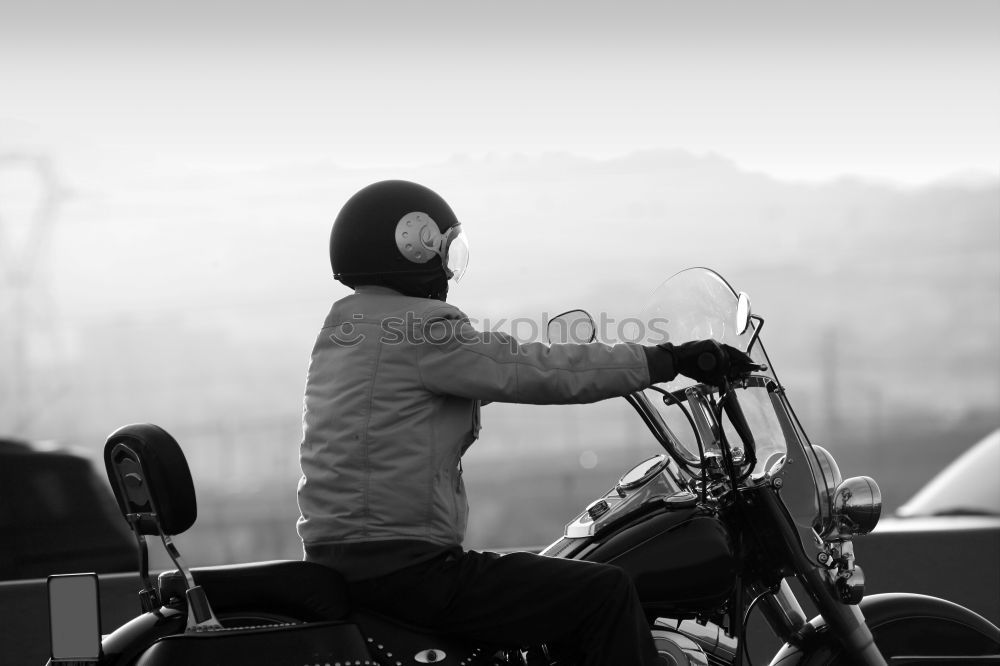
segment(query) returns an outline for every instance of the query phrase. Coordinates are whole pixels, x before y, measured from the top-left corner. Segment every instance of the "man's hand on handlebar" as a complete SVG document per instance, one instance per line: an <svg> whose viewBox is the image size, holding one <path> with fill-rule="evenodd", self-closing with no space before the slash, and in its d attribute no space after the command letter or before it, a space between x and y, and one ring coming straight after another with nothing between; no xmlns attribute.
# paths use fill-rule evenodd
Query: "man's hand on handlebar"
<svg viewBox="0 0 1000 666"><path fill-rule="evenodd" d="M698 382L720 386L725 380L743 375L760 368L749 355L731 346L709 339L688 342L678 345L667 342L656 346L672 355L674 371Z"/></svg>

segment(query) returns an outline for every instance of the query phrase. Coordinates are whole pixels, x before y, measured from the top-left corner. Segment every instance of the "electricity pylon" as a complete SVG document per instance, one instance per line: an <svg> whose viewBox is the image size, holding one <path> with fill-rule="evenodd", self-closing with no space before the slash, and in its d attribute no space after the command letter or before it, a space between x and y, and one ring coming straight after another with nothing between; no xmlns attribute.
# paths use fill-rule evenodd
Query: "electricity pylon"
<svg viewBox="0 0 1000 666"><path fill-rule="evenodd" d="M40 187L37 199L23 214L27 228L20 247L16 247L10 235L12 223L5 212L0 210L0 321L0 340L7 339L0 352L0 371L6 389L0 405L0 434L16 436L24 434L32 418L33 388L29 358L29 335L51 336L51 302L42 265L49 246L59 206L68 197L68 191L61 186L48 156L28 153L0 153L0 185L4 174L19 171L35 178ZM0 187L0 198L11 194Z"/></svg>

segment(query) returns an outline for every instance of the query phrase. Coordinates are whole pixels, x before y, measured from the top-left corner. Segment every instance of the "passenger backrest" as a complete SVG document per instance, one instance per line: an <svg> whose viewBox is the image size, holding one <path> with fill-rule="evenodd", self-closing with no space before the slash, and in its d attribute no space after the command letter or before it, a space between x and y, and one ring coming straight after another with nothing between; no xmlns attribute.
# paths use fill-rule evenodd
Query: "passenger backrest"
<svg viewBox="0 0 1000 666"><path fill-rule="evenodd" d="M190 471L183 453L175 439L161 427L151 424L132 424L120 428L110 435L104 448L104 458L110 484L123 516L133 516L132 524L142 535L158 535L161 529L165 535L176 535L185 531L194 523L197 516L196 496Z"/></svg>

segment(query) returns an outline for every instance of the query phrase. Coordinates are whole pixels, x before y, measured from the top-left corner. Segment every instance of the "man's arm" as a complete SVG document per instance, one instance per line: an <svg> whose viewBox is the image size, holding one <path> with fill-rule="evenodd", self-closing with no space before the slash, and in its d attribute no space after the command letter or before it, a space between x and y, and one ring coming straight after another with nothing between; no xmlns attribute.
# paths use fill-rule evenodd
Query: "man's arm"
<svg viewBox="0 0 1000 666"><path fill-rule="evenodd" d="M605 345L601 343L548 345L536 342L520 343L503 333L477 331L460 311L451 307L434 312L420 327L422 339L417 346L418 366L423 383L430 391L486 401L543 404L588 403L637 391L651 384L647 352L638 344Z"/></svg>

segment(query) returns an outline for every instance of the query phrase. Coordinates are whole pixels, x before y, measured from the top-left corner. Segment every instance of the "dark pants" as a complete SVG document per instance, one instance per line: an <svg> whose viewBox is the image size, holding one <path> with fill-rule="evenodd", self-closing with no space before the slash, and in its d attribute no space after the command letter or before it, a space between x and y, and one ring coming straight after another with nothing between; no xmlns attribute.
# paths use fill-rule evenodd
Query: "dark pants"
<svg viewBox="0 0 1000 666"><path fill-rule="evenodd" d="M379 578L349 583L354 602L389 616L442 633L459 634L486 645L516 647L545 643L573 651L584 666L651 666L658 663L650 631L631 579L621 568L610 565L545 557L528 553L504 554L457 551Z"/></svg>

